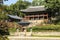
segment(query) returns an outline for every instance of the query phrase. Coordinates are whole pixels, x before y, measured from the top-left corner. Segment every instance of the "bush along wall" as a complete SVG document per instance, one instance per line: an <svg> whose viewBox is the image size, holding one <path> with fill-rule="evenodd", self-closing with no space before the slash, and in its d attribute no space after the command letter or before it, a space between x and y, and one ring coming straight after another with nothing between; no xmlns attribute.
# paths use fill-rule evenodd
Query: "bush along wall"
<svg viewBox="0 0 60 40"><path fill-rule="evenodd" d="M31 28L33 32L37 32L44 31L59 31L60 33L60 25L47 25L43 26L36 26L29 28L27 28L27 31L30 31Z"/></svg>

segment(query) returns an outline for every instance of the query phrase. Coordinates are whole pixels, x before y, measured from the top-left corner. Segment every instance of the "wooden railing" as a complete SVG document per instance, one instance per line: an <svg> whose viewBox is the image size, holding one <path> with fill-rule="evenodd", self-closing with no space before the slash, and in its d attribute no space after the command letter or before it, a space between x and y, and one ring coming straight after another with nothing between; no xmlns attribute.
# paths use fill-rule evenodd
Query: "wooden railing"
<svg viewBox="0 0 60 40"><path fill-rule="evenodd" d="M49 16L47 14L45 15L29 15L24 17L37 17L40 16L38 17L43 16Z"/></svg>

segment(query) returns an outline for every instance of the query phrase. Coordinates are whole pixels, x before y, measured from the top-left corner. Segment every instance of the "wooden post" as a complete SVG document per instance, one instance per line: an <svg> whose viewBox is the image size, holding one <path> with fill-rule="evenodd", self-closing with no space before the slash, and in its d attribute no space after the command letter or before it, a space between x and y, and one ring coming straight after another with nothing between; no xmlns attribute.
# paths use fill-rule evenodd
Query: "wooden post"
<svg viewBox="0 0 60 40"><path fill-rule="evenodd" d="M26 16L25 15L24 20L26 20Z"/></svg>
<svg viewBox="0 0 60 40"><path fill-rule="evenodd" d="M47 21L48 19L48 13L47 15Z"/></svg>
<svg viewBox="0 0 60 40"><path fill-rule="evenodd" d="M47 23L48 21L48 13L47 15Z"/></svg>
<svg viewBox="0 0 60 40"><path fill-rule="evenodd" d="M43 15L43 20L44 18L44 13Z"/></svg>
<svg viewBox="0 0 60 40"><path fill-rule="evenodd" d="M38 18L39 20L39 16L38 14Z"/></svg>
<svg viewBox="0 0 60 40"><path fill-rule="evenodd" d="M30 16L28 16L28 21L30 18Z"/></svg>
<svg viewBox="0 0 60 40"><path fill-rule="evenodd" d="M27 29L25 27L24 31L26 37L26 35Z"/></svg>
<svg viewBox="0 0 60 40"><path fill-rule="evenodd" d="M34 14L33 16L33 21L34 19Z"/></svg>
<svg viewBox="0 0 60 40"><path fill-rule="evenodd" d="M44 20L44 13L43 15L43 22Z"/></svg>

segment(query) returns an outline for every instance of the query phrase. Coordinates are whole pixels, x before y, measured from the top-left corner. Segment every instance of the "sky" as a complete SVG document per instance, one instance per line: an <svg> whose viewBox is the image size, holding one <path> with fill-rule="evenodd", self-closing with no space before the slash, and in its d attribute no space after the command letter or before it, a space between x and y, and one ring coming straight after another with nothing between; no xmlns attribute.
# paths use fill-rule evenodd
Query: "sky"
<svg viewBox="0 0 60 40"><path fill-rule="evenodd" d="M15 3L19 0L7 0L9 1L4 1L5 6L6 5L10 5ZM31 2L33 0L26 0Z"/></svg>

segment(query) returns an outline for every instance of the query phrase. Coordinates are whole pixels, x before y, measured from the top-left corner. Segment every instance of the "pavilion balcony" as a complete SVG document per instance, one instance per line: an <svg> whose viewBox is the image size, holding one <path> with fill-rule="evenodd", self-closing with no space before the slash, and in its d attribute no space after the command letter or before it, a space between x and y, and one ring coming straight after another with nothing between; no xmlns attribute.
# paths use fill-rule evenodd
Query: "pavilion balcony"
<svg viewBox="0 0 60 40"><path fill-rule="evenodd" d="M29 15L24 17L38 17L45 16L49 16L47 14L45 15Z"/></svg>
<svg viewBox="0 0 60 40"><path fill-rule="evenodd" d="M37 20L44 19L48 19L48 14L43 14L41 15L28 15L24 17L24 19L29 20Z"/></svg>

